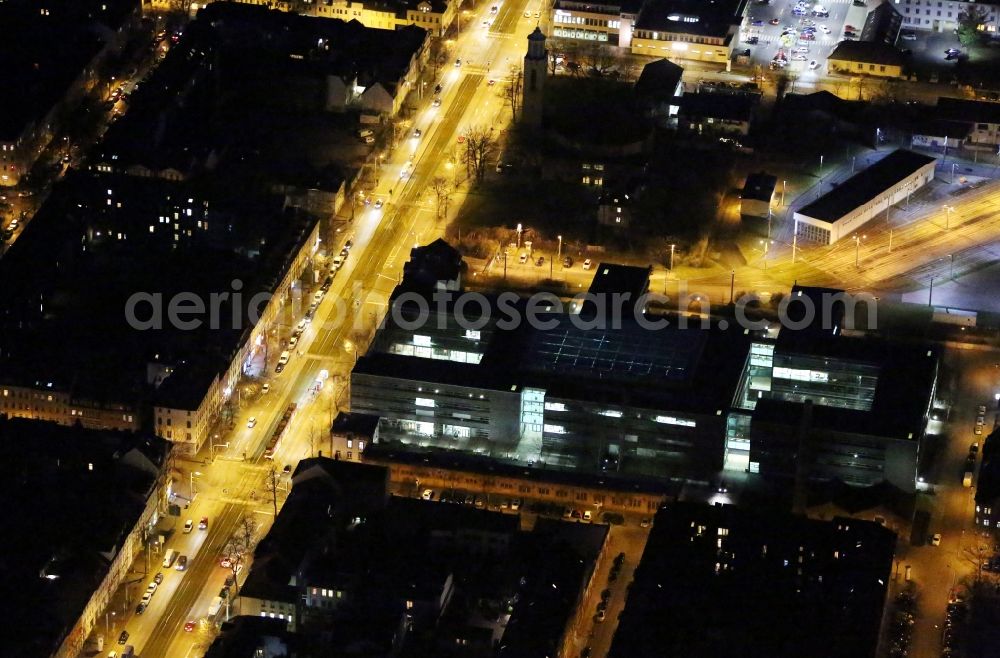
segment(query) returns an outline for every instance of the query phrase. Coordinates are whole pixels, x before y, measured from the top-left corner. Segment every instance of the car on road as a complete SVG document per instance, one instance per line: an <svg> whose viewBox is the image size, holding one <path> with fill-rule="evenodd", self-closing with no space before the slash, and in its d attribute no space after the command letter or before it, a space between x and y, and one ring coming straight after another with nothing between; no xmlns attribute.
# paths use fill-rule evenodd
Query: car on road
<svg viewBox="0 0 1000 658"><path fill-rule="evenodd" d="M220 559L220 567L225 568L231 568L232 564L230 558L228 557L224 557Z"/></svg>
<svg viewBox="0 0 1000 658"><path fill-rule="evenodd" d="M123 630L120 634L118 638L118 645L124 645L128 641L129 635L128 630Z"/></svg>
<svg viewBox="0 0 1000 658"><path fill-rule="evenodd" d="M913 31L905 30L900 32L900 39L908 41L915 41L917 38L916 33Z"/></svg>
<svg viewBox="0 0 1000 658"><path fill-rule="evenodd" d="M175 566L175 570L180 571L186 571L188 558L186 555L180 555L177 560L177 562Z"/></svg>
<svg viewBox="0 0 1000 658"><path fill-rule="evenodd" d="M440 107L442 102L440 98L435 98L432 103L433 108L434 107Z"/></svg>
<svg viewBox="0 0 1000 658"><path fill-rule="evenodd" d="M296 326L296 332L301 333L305 328L307 323L304 319L299 321L299 322ZM333 263L339 267L341 263L338 263L336 258Z"/></svg>
<svg viewBox="0 0 1000 658"><path fill-rule="evenodd" d="M139 616L143 614L147 606L145 603L140 602L136 607L135 610L135 615Z"/></svg>
<svg viewBox="0 0 1000 658"><path fill-rule="evenodd" d="M154 577L154 581L152 581L158 585L162 583L164 577L162 572L159 573L157 573Z"/></svg>
<svg viewBox="0 0 1000 658"><path fill-rule="evenodd" d="M949 48L945 50L945 54L951 56L956 56L962 52L958 49L956 48Z"/></svg>
<svg viewBox="0 0 1000 658"><path fill-rule="evenodd" d="M523 17L528 18L531 16L530 11L526 10L523 13Z"/></svg>
<svg viewBox="0 0 1000 658"><path fill-rule="evenodd" d="M147 591L143 595L141 601L143 604L148 605L151 601L153 595L152 593Z"/></svg>
<svg viewBox="0 0 1000 658"><path fill-rule="evenodd" d="M269 383L265 383L262 387L262 394L266 394L269 393L270 389L270 385Z"/></svg>
<svg viewBox="0 0 1000 658"><path fill-rule="evenodd" d="M375 203L375 209L380 209L382 208L384 203L382 199L377 199Z"/></svg>
<svg viewBox="0 0 1000 658"><path fill-rule="evenodd" d="M288 347L291 349L296 347L298 340L298 336L296 335L292 335L294 336L291 336L288 343Z"/></svg>
<svg viewBox="0 0 1000 658"><path fill-rule="evenodd" d="M820 31L821 31L825 34L831 34L831 30L830 29L827 25L824 24L819 26Z"/></svg>
<svg viewBox="0 0 1000 658"><path fill-rule="evenodd" d="M939 546L941 542L942 536L940 533L936 533L932 536L931 541L931 545L934 546Z"/></svg>
<svg viewBox="0 0 1000 658"><path fill-rule="evenodd" d="M208 517L206 516L207 517L202 517L199 522L199 526L198 526L200 530L207 530L209 521Z"/></svg>
<svg viewBox="0 0 1000 658"><path fill-rule="evenodd" d="M187 534L193 531L193 520L189 519L185 521L185 523L183 529L184 534Z"/></svg>
<svg viewBox="0 0 1000 658"><path fill-rule="evenodd" d="M157 591L158 585L154 580L148 584L146 592L152 595Z"/></svg>
<svg viewBox="0 0 1000 658"><path fill-rule="evenodd" d="M455 60L455 64L454 65L456 68L461 66L462 63L460 58Z"/></svg>
<svg viewBox="0 0 1000 658"><path fill-rule="evenodd" d="M413 131L413 137L415 138L419 138L422 136L422 132L420 128L415 128Z"/></svg>
<svg viewBox="0 0 1000 658"><path fill-rule="evenodd" d="M536 18L540 18L540 11L535 11L534 13L534 17Z"/></svg>
<svg viewBox="0 0 1000 658"><path fill-rule="evenodd" d="M518 511L522 504L521 498L515 498L511 501L510 508L513 511Z"/></svg>
<svg viewBox="0 0 1000 658"><path fill-rule="evenodd" d="M535 263L536 266L541 266L544 264L545 260L544 256L539 256Z"/></svg>
<svg viewBox="0 0 1000 658"><path fill-rule="evenodd" d="M774 18L769 21L769 25L776 26L780 24L780 19L776 18Z"/></svg>
<svg viewBox="0 0 1000 658"><path fill-rule="evenodd" d="M751 26L758 27L763 26L763 21L759 19L753 19L751 22Z"/></svg>
<svg viewBox="0 0 1000 658"><path fill-rule="evenodd" d="M648 518L643 518L640 523L641 528L648 528L650 525L650 519Z"/></svg>
<svg viewBox="0 0 1000 658"><path fill-rule="evenodd" d="M284 467L282 472L285 474L289 474L291 471L291 465L287 463Z"/></svg>
<svg viewBox="0 0 1000 658"><path fill-rule="evenodd" d="M420 497L424 500L431 500L433 495L433 490L431 489L424 489Z"/></svg>
<svg viewBox="0 0 1000 658"><path fill-rule="evenodd" d="M247 427L250 429L254 428L258 420L254 417L250 417L247 423Z"/></svg>
<svg viewBox="0 0 1000 658"><path fill-rule="evenodd" d="M492 78L491 77L488 81L488 86L494 86L496 82L496 80Z"/></svg>
<svg viewBox="0 0 1000 658"><path fill-rule="evenodd" d="M595 621L599 622L603 622L606 618L606 610L602 609L599 609L596 614L595 617Z"/></svg>
<svg viewBox="0 0 1000 658"><path fill-rule="evenodd" d="M490 13L493 14L494 14L498 13L498 9L499 9L497 5L493 5L491 8Z"/></svg>
<svg viewBox="0 0 1000 658"><path fill-rule="evenodd" d="M195 631L194 630L196 625L196 621L190 620L185 623L184 627L184 631L189 632Z"/></svg>
<svg viewBox="0 0 1000 658"><path fill-rule="evenodd" d="M525 264L527 261L528 257L527 253L521 253L519 257L519 264Z"/></svg>
<svg viewBox="0 0 1000 658"><path fill-rule="evenodd" d="M985 420L984 416L981 415L976 418L976 422L975 424L979 426L984 425L984 420Z"/></svg>
<svg viewBox="0 0 1000 658"><path fill-rule="evenodd" d="M982 435L983 430L981 425L976 425L974 429L974 433L977 437L978 436Z"/></svg>
<svg viewBox="0 0 1000 658"><path fill-rule="evenodd" d="M757 36L753 36L746 39L744 43L748 45L756 45L759 43L759 39ZM749 49L746 49L745 54L749 56Z"/></svg>
<svg viewBox="0 0 1000 658"><path fill-rule="evenodd" d="M563 264L562 262L564 268L571 268L573 264L573 260L570 256L566 256L563 260Z"/></svg>
<svg viewBox="0 0 1000 658"><path fill-rule="evenodd" d="M810 70L814 70L818 67L818 63L817 60L811 60L808 65L808 66Z"/></svg>
<svg viewBox="0 0 1000 658"><path fill-rule="evenodd" d="M592 512L589 510L585 510L583 513L583 520L587 522L591 522L592 520Z"/></svg>
<svg viewBox="0 0 1000 658"><path fill-rule="evenodd" d="M275 368L275 373L278 374L282 373L285 367L285 364L279 362Z"/></svg>
<svg viewBox="0 0 1000 658"><path fill-rule="evenodd" d="M583 262L582 266L583 270L590 270L592 265L592 260L588 258Z"/></svg>

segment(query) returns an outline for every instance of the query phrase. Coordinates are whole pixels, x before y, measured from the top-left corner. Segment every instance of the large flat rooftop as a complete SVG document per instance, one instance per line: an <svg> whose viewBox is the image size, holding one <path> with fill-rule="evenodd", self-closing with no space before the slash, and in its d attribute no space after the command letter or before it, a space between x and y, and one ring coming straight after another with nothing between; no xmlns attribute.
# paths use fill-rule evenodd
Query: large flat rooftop
<svg viewBox="0 0 1000 658"><path fill-rule="evenodd" d="M934 162L935 158L903 149L898 149L864 170L856 174L813 202L801 208L797 213L809 217L831 223L835 222L853 210L862 206L928 164Z"/></svg>
<svg viewBox="0 0 1000 658"><path fill-rule="evenodd" d="M590 328L579 317L561 313L543 314L542 323L529 323L525 315L517 328L494 327L500 314L494 306L490 326L479 331L484 340L482 360L477 364L391 353L391 345L412 341L422 330L404 329L394 322L391 313L376 345L356 363L355 373L503 391L519 391L526 387L546 389L547 395L612 404L713 413L730 406L749 351L750 337L739 329L701 328L695 320L688 329L672 325L655 328L644 326L629 316L616 325L609 321L604 327Z"/></svg>
<svg viewBox="0 0 1000 658"><path fill-rule="evenodd" d="M730 34L734 26L739 25L748 4L748 0L648 0L640 11L634 27L638 29L658 30L670 33L690 34L722 38Z"/></svg>

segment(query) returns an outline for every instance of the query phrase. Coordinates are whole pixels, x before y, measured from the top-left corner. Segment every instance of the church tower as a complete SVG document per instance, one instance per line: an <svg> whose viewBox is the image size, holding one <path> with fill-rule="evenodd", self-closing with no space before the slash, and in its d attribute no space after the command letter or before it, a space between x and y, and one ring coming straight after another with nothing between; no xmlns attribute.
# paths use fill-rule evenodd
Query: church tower
<svg viewBox="0 0 1000 658"><path fill-rule="evenodd" d="M547 75L548 59L545 43L546 37L536 25L535 29L528 37L528 50L523 62L523 82L522 119L528 126L541 127L545 83Z"/></svg>

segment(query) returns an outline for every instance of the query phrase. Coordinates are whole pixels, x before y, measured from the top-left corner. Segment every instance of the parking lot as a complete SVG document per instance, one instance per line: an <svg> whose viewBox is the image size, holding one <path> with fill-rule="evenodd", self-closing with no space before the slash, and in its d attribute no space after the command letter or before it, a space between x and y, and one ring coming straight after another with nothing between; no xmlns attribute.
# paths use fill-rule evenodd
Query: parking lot
<svg viewBox="0 0 1000 658"><path fill-rule="evenodd" d="M824 0L820 2L801 0L774 0L763 5L759 0L752 4L743 25L737 50L749 48L752 63L763 67L795 71L801 80L824 75L826 59L837 43L845 39L845 26L854 27L853 33L859 37L869 8L855 4L855 0Z"/></svg>

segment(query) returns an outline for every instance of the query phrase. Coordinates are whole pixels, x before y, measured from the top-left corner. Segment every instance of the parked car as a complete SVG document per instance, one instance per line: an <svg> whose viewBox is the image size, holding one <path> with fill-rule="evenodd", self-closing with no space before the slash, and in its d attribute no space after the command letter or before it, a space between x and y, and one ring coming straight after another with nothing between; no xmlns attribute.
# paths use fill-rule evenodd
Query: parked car
<svg viewBox="0 0 1000 658"><path fill-rule="evenodd" d="M198 526L200 530L207 530L208 528L208 516L200 518L199 526Z"/></svg>
<svg viewBox="0 0 1000 658"><path fill-rule="evenodd" d="M195 631L194 630L196 625L196 621L190 620L185 623L184 627L184 631L189 632Z"/></svg>
<svg viewBox="0 0 1000 658"><path fill-rule="evenodd" d="M525 264L527 261L528 257L527 253L521 253L519 257L519 264Z"/></svg>
<svg viewBox="0 0 1000 658"><path fill-rule="evenodd" d="M375 209L380 209L382 208L384 203L382 199L381 198L376 200L375 205Z"/></svg>
<svg viewBox="0 0 1000 658"><path fill-rule="evenodd" d="M185 521L183 529L183 534L187 534L193 531L193 520L189 519Z"/></svg>
<svg viewBox="0 0 1000 658"><path fill-rule="evenodd" d="M563 267L566 268L571 268L573 264L573 260L570 256L566 256L563 260Z"/></svg>
<svg viewBox="0 0 1000 658"><path fill-rule="evenodd" d="M129 637L129 634L127 630L123 630L118 638L118 645L124 645L127 641Z"/></svg>
<svg viewBox="0 0 1000 658"><path fill-rule="evenodd" d="M588 258L583 262L582 266L583 270L587 270L591 269L592 264L592 260Z"/></svg>
<svg viewBox="0 0 1000 658"><path fill-rule="evenodd" d="M431 489L425 489L422 493L421 498L428 501L432 499L433 494L433 490Z"/></svg>
<svg viewBox="0 0 1000 658"><path fill-rule="evenodd" d="M931 541L931 545L934 546L940 546L942 536L940 533L936 533L932 536Z"/></svg>
<svg viewBox="0 0 1000 658"><path fill-rule="evenodd" d="M158 572L154 577L154 582L158 585L162 583L164 577L162 572Z"/></svg>
<svg viewBox="0 0 1000 658"><path fill-rule="evenodd" d="M254 417L252 416L248 419L247 426L250 429L254 428L258 420Z"/></svg>

